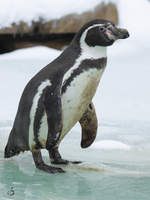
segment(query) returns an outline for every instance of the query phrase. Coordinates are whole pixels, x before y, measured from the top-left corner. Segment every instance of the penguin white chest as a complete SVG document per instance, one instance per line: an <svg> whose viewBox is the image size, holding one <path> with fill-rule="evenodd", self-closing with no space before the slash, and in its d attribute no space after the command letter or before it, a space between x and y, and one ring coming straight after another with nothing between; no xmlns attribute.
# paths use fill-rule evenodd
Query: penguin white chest
<svg viewBox="0 0 150 200"><path fill-rule="evenodd" d="M62 96L62 106L63 122L62 139L66 133L79 121L85 111L87 107L90 103L95 93L104 69L99 69L93 68L86 71L84 71L79 75L76 76L68 86L65 92Z"/></svg>

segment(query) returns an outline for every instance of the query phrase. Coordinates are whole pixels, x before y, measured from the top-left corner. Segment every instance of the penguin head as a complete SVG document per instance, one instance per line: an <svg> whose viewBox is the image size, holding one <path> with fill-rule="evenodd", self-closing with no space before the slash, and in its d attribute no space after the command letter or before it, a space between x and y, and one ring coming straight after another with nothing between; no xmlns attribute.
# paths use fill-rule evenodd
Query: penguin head
<svg viewBox="0 0 150 200"><path fill-rule="evenodd" d="M127 30L125 29L119 28L112 22L107 20L101 19L96 19L98 20L94 20L84 25L80 30L75 37L74 41L78 42L80 44L78 45L85 43L87 46L92 47L98 46L102 46L106 47L111 45L118 39L124 39L129 37L129 34Z"/></svg>

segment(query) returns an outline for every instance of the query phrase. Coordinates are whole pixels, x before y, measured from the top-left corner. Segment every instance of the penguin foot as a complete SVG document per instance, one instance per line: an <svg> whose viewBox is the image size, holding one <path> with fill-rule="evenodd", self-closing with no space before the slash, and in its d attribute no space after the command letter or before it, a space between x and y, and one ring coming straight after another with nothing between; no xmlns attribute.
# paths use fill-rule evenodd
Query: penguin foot
<svg viewBox="0 0 150 200"><path fill-rule="evenodd" d="M40 150L36 152L32 152L32 154L35 164L36 168L37 168L46 172L51 173L61 173L65 172L63 169L50 166L45 164L42 158L42 155Z"/></svg>
<svg viewBox="0 0 150 200"><path fill-rule="evenodd" d="M62 164L66 165L71 163L74 164L79 164L83 162L79 161L70 161L63 159L62 158L58 150L58 147L55 147L53 148L49 150L48 149L50 159L52 164Z"/></svg>
<svg viewBox="0 0 150 200"><path fill-rule="evenodd" d="M73 164L78 164L82 163L82 161L69 161Z"/></svg>
<svg viewBox="0 0 150 200"><path fill-rule="evenodd" d="M35 166L39 169L49 173L64 173L65 171L63 169L50 166L43 163L39 164L38 166Z"/></svg>
<svg viewBox="0 0 150 200"><path fill-rule="evenodd" d="M68 164L70 162L67 160L62 159L59 159L55 160L51 160L51 163L54 164Z"/></svg>

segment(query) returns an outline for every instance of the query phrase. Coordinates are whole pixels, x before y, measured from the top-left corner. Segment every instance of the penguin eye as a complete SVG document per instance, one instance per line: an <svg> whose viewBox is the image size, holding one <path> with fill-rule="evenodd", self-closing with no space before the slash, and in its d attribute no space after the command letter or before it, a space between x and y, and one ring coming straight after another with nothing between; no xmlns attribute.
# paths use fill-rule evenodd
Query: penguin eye
<svg viewBox="0 0 150 200"><path fill-rule="evenodd" d="M105 31L105 27L101 27L99 28L100 32L104 32Z"/></svg>

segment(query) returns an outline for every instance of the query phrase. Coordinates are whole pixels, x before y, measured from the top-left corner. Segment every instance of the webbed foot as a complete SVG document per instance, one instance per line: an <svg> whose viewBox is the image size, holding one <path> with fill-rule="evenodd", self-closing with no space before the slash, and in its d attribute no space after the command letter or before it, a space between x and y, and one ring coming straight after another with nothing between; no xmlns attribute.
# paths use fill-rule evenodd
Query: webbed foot
<svg viewBox="0 0 150 200"><path fill-rule="evenodd" d="M70 163L75 164L79 164L82 162L80 161L69 161L61 158L61 156L58 150L58 147L54 147L56 148L51 148L53 149L49 150L49 154L50 158L52 164L62 164L66 165Z"/></svg>
<svg viewBox="0 0 150 200"><path fill-rule="evenodd" d="M58 159L56 160L52 160L51 163L54 164L62 164L66 165L70 163L75 164L79 164L83 162L79 161L70 161L62 159Z"/></svg>
<svg viewBox="0 0 150 200"><path fill-rule="evenodd" d="M65 171L63 169L50 166L43 163L40 163L37 167L36 165L37 168L46 172L51 173L64 173Z"/></svg>
<svg viewBox="0 0 150 200"><path fill-rule="evenodd" d="M32 152L33 157L35 164L36 168L44 171L50 173L61 173L65 172L63 169L50 166L45 164L42 159L41 151L37 151L39 152Z"/></svg>

